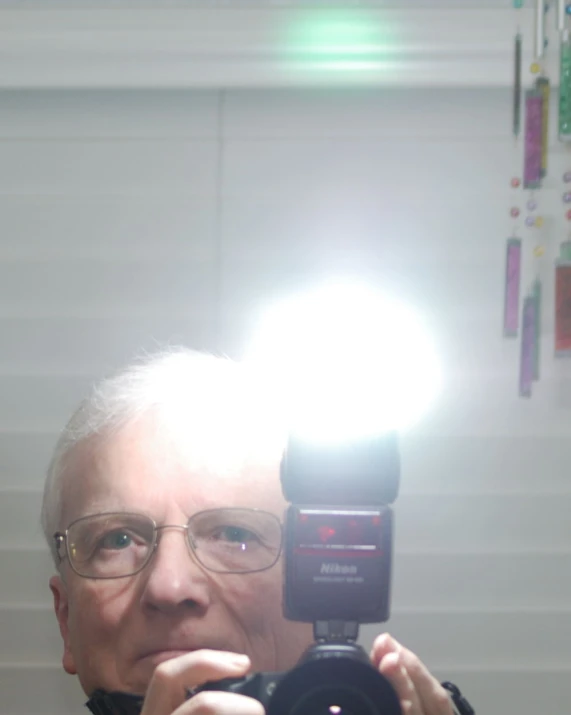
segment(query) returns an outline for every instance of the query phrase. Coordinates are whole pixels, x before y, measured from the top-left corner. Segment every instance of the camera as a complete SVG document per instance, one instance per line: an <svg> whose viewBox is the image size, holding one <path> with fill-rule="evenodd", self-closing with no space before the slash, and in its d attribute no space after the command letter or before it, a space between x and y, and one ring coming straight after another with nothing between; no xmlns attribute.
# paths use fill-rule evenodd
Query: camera
<svg viewBox="0 0 571 715"><path fill-rule="evenodd" d="M399 701L391 685L371 664L367 654L357 642L360 623L382 623L389 619L393 528L392 504L398 495L400 469L397 435L390 433L332 445L318 445L290 435L281 465L281 489L289 504L285 520L285 541L283 611L288 620L313 623L314 641L293 669L284 673L268 672L208 683L191 692L191 696L204 690L221 690L247 695L261 701L268 715L402 715Z"/></svg>

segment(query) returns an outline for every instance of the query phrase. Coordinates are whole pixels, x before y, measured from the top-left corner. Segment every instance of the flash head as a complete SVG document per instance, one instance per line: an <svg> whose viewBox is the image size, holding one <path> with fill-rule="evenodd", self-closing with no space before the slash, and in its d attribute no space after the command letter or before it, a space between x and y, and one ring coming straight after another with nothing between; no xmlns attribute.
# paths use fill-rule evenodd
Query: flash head
<svg viewBox="0 0 571 715"><path fill-rule="evenodd" d="M392 504L398 496L400 476L400 465L397 432L390 432L325 445L305 439L291 433L282 459L280 474L283 494L288 502L295 504L330 505L383 505Z"/></svg>

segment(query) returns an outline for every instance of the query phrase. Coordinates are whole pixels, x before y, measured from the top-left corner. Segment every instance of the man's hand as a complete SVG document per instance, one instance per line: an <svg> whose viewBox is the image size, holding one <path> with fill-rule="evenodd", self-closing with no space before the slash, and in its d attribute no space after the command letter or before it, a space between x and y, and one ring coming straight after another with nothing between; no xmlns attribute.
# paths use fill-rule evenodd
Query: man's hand
<svg viewBox="0 0 571 715"><path fill-rule="evenodd" d="M242 677L247 673L251 665L247 656L212 650L199 650L164 662L157 666L148 687L141 715L264 715L264 708L256 699L237 694L217 691L201 692L187 700L187 690L211 681L232 677Z"/></svg>
<svg viewBox="0 0 571 715"><path fill-rule="evenodd" d="M448 693L432 675L416 655L404 647L386 633L375 638L370 656L372 663L392 684L399 698L403 715L454 715L454 710Z"/></svg>

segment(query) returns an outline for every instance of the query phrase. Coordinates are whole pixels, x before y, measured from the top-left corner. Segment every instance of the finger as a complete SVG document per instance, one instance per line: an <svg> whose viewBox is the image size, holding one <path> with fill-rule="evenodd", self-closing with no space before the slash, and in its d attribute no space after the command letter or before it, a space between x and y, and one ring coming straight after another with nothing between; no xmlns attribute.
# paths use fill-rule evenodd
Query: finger
<svg viewBox="0 0 571 715"><path fill-rule="evenodd" d="M422 709L419 697L411 678L403 664L401 654L393 652L389 652L383 657L378 667L379 672L390 682L396 693L401 705L402 715L425 715Z"/></svg>
<svg viewBox="0 0 571 715"><path fill-rule="evenodd" d="M453 715L453 708L448 692L443 688L439 682L429 671L422 661L413 653L401 645L399 654L403 664L412 682L417 693L421 704L422 710L425 715Z"/></svg>
<svg viewBox="0 0 571 715"><path fill-rule="evenodd" d="M371 653L371 660L376 664L381 662L383 657L389 653L398 653L418 695L422 712L426 715L453 715L453 708L449 695L436 678L433 677L419 658L387 633L376 638Z"/></svg>
<svg viewBox="0 0 571 715"><path fill-rule="evenodd" d="M370 658L374 666L378 668L383 657L389 653L398 653L402 647L395 639L391 637L389 633L383 633L376 638L373 644L370 654Z"/></svg>
<svg viewBox="0 0 571 715"><path fill-rule="evenodd" d="M218 691L202 691L187 701L173 712L172 715L265 715L265 710L262 704L257 700L253 698L238 694Z"/></svg>
<svg viewBox="0 0 571 715"><path fill-rule="evenodd" d="M238 654L204 649L192 652L163 662L156 667L148 687L141 715L169 715L186 700L187 689L195 687L211 680L217 680L228 677L239 677L245 675L251 665L248 657Z"/></svg>

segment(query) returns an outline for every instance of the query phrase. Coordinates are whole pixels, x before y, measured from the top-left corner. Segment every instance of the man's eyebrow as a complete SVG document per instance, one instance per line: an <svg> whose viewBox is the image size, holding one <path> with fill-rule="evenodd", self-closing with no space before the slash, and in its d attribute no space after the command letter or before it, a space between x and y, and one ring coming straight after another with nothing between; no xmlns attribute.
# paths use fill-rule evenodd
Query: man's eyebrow
<svg viewBox="0 0 571 715"><path fill-rule="evenodd" d="M99 502L95 503L90 503L90 504L74 514L73 520L88 516L110 513L129 513L140 514L150 516L146 511L131 507L122 504L103 502Z"/></svg>

